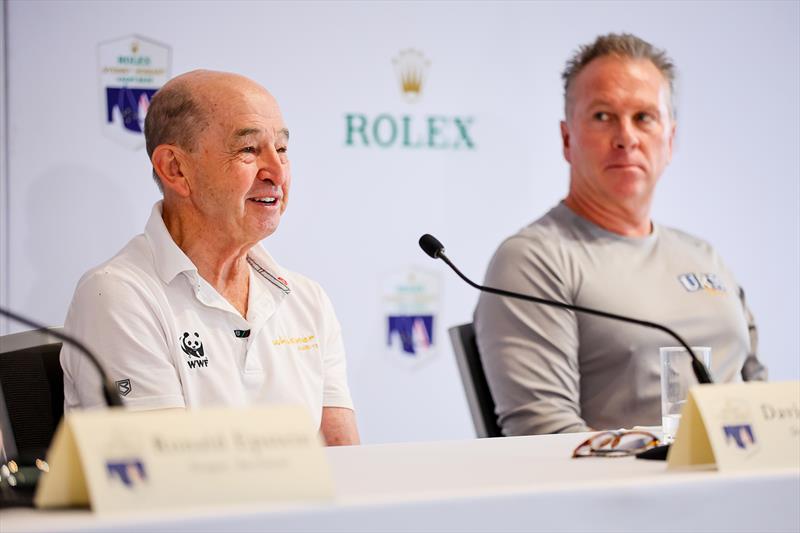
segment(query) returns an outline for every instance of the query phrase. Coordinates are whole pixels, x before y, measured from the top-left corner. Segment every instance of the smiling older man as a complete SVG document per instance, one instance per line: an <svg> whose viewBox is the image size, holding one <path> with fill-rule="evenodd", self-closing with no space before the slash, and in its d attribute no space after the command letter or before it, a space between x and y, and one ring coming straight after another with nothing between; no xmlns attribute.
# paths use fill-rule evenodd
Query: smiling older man
<svg viewBox="0 0 800 533"><path fill-rule="evenodd" d="M280 267L259 243L276 230L287 205L291 176L287 152L289 135L276 101L263 87L240 75L196 70L172 79L153 98L146 118L145 134L154 176L164 198L154 206L145 230L109 261L85 274L77 286L64 329L84 340L96 351L128 408L149 409L281 403L306 404L328 444L356 444L359 440L346 377L345 356L339 325L328 297L317 283ZM102 406L97 374L74 349L64 346L61 356L65 377L65 408Z"/></svg>
<svg viewBox="0 0 800 533"><path fill-rule="evenodd" d="M712 347L712 374L716 382L766 378L766 370L756 357L755 326L744 302L744 293L712 247L700 239L651 221L650 212L655 187L671 158L676 126L672 99L674 68L667 56L636 36L609 34L582 48L568 63L563 75L565 86L565 120L560 124L564 156L570 165L570 185L566 200L501 244L488 268L485 284L582 306L661 323L679 332L690 344ZM675 342L660 332L589 315L483 294L474 315L477 339L502 431L507 435L580 431L660 424L660 373L658 347Z"/></svg>

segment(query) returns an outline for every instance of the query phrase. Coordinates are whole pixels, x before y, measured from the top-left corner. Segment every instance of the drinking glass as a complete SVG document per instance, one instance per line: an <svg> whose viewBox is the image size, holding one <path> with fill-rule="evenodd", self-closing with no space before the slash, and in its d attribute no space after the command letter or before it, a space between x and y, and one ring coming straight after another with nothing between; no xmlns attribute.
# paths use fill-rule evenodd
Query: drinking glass
<svg viewBox="0 0 800 533"><path fill-rule="evenodd" d="M661 347L660 351L661 371L661 394L663 442L673 442L680 421L682 408L686 402L689 388L698 383L692 368L690 355L684 347ZM696 356L709 368L711 357L711 347L695 347L691 348Z"/></svg>

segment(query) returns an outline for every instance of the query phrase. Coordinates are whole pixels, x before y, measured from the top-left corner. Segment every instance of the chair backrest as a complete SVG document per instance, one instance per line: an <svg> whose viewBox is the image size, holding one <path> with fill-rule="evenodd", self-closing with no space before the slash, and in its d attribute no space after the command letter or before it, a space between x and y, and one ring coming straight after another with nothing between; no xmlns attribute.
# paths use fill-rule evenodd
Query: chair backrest
<svg viewBox="0 0 800 533"><path fill-rule="evenodd" d="M0 386L19 457L43 456L63 415L64 392L63 383L63 374L59 359L62 342L42 331L34 330L0 337Z"/></svg>
<svg viewBox="0 0 800 533"><path fill-rule="evenodd" d="M449 328L449 333L454 349L461 377L477 436L481 438L502 436L495 412L495 404L484 373L476 341L475 331L472 322Z"/></svg>

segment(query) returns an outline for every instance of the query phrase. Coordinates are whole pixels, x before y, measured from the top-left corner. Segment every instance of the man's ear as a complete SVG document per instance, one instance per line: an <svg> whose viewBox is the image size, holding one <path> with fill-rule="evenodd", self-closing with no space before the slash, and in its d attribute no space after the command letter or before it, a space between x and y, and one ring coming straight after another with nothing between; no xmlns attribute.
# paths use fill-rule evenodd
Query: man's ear
<svg viewBox="0 0 800 533"><path fill-rule="evenodd" d="M560 129L562 140L562 148L564 157L567 162L571 163L570 156L570 137L569 130L566 120L560 122Z"/></svg>
<svg viewBox="0 0 800 533"><path fill-rule="evenodd" d="M162 144L155 148L151 158L151 162L154 170L159 177L164 189L172 191L181 197L188 197L191 191L189 182L186 175L189 168L188 158L183 150L177 146L168 144Z"/></svg>
<svg viewBox="0 0 800 533"><path fill-rule="evenodd" d="M677 124L674 121L671 126L671 130L669 134L668 147L668 163L671 162L673 152L675 135L676 135Z"/></svg>

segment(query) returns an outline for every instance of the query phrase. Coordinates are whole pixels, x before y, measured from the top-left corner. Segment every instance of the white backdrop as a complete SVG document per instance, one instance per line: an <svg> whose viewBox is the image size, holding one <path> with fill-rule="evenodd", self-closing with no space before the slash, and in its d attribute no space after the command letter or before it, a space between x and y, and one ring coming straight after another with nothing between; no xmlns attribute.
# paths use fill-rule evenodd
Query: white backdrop
<svg viewBox="0 0 800 533"><path fill-rule="evenodd" d="M110 257L141 229L157 196L144 150L130 150L102 135L98 84L97 47L100 42L136 33L171 46L173 74L201 67L244 73L268 87L277 97L292 132L293 201L277 233L264 244L283 265L320 281L330 294L343 325L352 389L364 442L462 438L474 435L445 328L470 320L477 294L421 254L416 243L421 232L435 233L467 274L479 279L499 241L542 214L566 193L567 167L561 156L558 122L562 117L561 68L575 47L609 31L631 31L667 49L678 65L678 135L675 156L657 192L654 218L707 239L716 246L745 287L761 329L761 354L775 380L800 378L799 305L800 101L800 5L796 2L566 2L562 3L358 2L129 2L11 1L6 4L8 155L7 195L2 220L7 237L0 303L51 324L61 324L76 281L84 270ZM413 267L431 270L442 279L442 304L434 333L437 355L412 368L399 363L385 348L383 285L388 274ZM418 128L427 117L470 117L475 149L346 146L345 114L406 116ZM421 51L431 63L420 102L408 103L402 97L391 60L408 47Z"/></svg>

